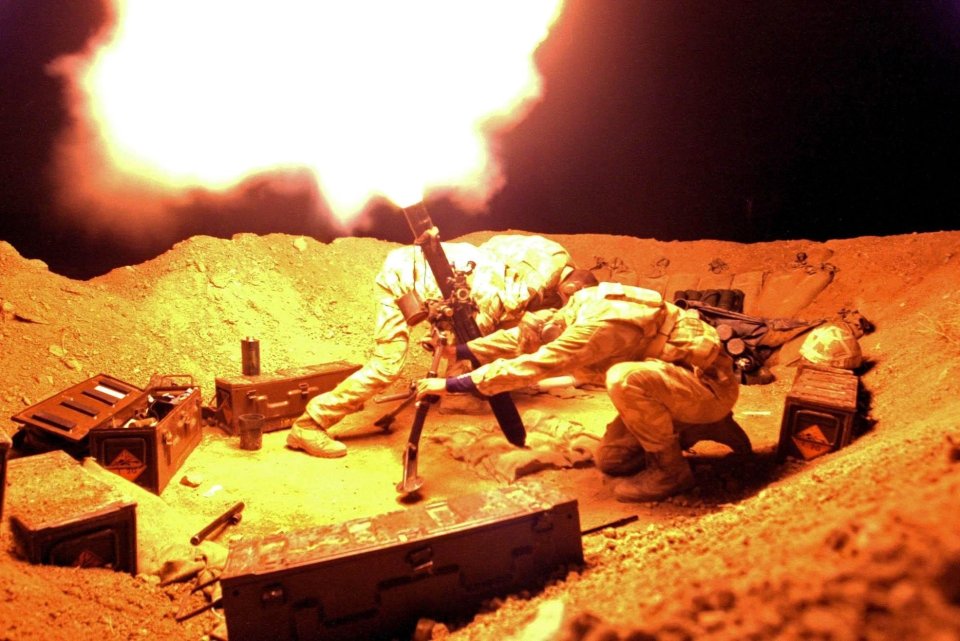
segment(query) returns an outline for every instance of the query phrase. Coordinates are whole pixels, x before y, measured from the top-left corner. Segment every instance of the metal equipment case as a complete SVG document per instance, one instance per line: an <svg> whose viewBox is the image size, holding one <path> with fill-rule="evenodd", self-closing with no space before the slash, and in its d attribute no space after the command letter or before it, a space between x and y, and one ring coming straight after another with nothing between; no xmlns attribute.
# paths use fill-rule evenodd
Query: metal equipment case
<svg viewBox="0 0 960 641"><path fill-rule="evenodd" d="M29 446L36 451L63 450L75 457L92 456L105 468L157 494L161 493L171 478L202 439L201 407L202 399L200 389L188 375L155 375L144 390L105 374L100 374L75 385L15 415L12 419L23 424Z"/></svg>
<svg viewBox="0 0 960 641"><path fill-rule="evenodd" d="M262 414L265 418L262 429L265 433L287 428L304 412L308 399L330 390L361 367L342 360L333 362L281 370L268 374L219 377L215 379L216 395L213 417L217 425L230 435L239 434L238 417L244 414Z"/></svg>
<svg viewBox="0 0 960 641"><path fill-rule="evenodd" d="M136 503L125 500L111 488L88 472L75 460L63 451L56 451L11 460L9 467L11 484L8 499L10 526L16 549L31 563L81 567L103 567L137 574Z"/></svg>
<svg viewBox="0 0 960 641"><path fill-rule="evenodd" d="M132 414L125 422L110 421L89 431L89 453L105 468L159 495L202 439L201 405L202 399L199 387L193 385L192 378L187 385L174 385L167 379L156 386L152 386L131 406Z"/></svg>
<svg viewBox="0 0 960 641"><path fill-rule="evenodd" d="M860 378L850 370L817 365L802 365L798 370L791 389L786 398L777 448L777 459L782 462L789 456L808 460L843 447L849 443L853 435L854 420L857 412L857 398Z"/></svg>
<svg viewBox="0 0 960 641"><path fill-rule="evenodd" d="M428 502L400 511L232 545L221 580L224 610L230 641L267 639L306 641L311 640L389 638L395 634L407 639L420 617L439 620L472 615L484 599L536 587L565 564L582 564L583 555L577 502L554 491L519 484L487 492Z"/></svg>

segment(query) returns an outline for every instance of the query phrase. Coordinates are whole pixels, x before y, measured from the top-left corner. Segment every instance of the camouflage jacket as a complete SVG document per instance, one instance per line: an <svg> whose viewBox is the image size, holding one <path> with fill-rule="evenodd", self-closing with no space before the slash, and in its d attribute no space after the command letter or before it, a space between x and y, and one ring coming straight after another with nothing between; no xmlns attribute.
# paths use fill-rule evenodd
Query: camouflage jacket
<svg viewBox="0 0 960 641"><path fill-rule="evenodd" d="M470 262L475 265L468 279L472 297L477 306L476 322L482 334L488 334L502 325L515 323L533 297L544 297L543 287L559 282L561 272L569 261L569 254L559 245L539 236L509 236L511 242L495 242L491 245L501 256L468 243L440 243L453 269L466 270ZM422 250L416 246L410 245L391 250L375 280L377 296L374 334L375 348L373 355L363 367L352 375L348 384L323 397L324 402L339 403L347 401L333 397L349 395L353 406L385 389L398 376L407 356L411 330L396 301L400 297L414 289L423 300L440 299L442 295ZM504 262L504 258L515 261L520 267L516 269Z"/></svg>
<svg viewBox="0 0 960 641"><path fill-rule="evenodd" d="M550 297L566 271L574 266L570 255L561 245L540 236L504 235L491 238L479 247L466 243L441 243L445 254L455 269L466 269L469 262L476 264L469 280L472 297L477 306L476 320L482 334L487 334L500 326L515 324L533 300L540 303ZM389 253L375 281L379 292L375 337L377 341L408 340L409 330L396 302L397 298L414 289L424 300L441 298L441 293L422 251L417 246L404 246Z"/></svg>
<svg viewBox="0 0 960 641"><path fill-rule="evenodd" d="M500 298L502 304L499 325L516 323L526 309L535 309L546 306L560 307L560 301L556 294L557 288L563 277L577 267L569 253L561 244L538 235L503 234L492 237L479 246L480 250L489 253L506 266L503 287Z"/></svg>
<svg viewBox="0 0 960 641"><path fill-rule="evenodd" d="M470 342L468 348L483 365L465 376L480 393L490 395L531 385L543 379L564 375L574 375L580 383L605 384L605 371L616 363L654 358L693 369L705 369L712 364L720 350L720 341L714 328L701 320L695 312L683 309L663 300L659 292L615 283L603 283L578 291L553 315L566 326L559 337L526 354L519 353L519 328L501 330Z"/></svg>

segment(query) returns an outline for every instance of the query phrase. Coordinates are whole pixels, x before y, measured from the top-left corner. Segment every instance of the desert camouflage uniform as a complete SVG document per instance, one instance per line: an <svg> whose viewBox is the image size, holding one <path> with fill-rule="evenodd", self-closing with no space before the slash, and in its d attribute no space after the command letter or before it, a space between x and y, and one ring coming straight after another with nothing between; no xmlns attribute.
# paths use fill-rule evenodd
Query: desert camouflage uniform
<svg viewBox="0 0 960 641"><path fill-rule="evenodd" d="M692 424L716 422L728 414L738 398L739 383L730 358L721 348L715 328L700 320L695 311L682 309L663 300L658 292L614 283L604 283L575 293L564 307L555 312L567 325L562 335L531 353L518 355L519 328L503 330L471 342L468 348L484 365L466 375L480 393L487 395L518 389L551 377L573 374L580 383L604 384L629 433L648 451L661 451L675 438L674 421Z"/></svg>
<svg viewBox="0 0 960 641"><path fill-rule="evenodd" d="M378 294L374 353L367 363L332 390L310 399L302 416L294 423L294 427L325 429L337 423L344 417L361 409L366 401L384 390L396 380L406 359L410 337L410 329L395 300L413 288L423 300L440 299L442 295L421 249L416 246L404 246L390 252L375 280ZM568 253L559 245L538 236L510 236L516 239L510 252L500 248L502 254L522 264L522 272L516 272L495 253L498 246L495 242L491 252L467 243L441 243L445 254L455 269L465 269L471 261L475 266L469 280L472 296L478 307L476 321L482 334L487 334L502 324L515 321L523 312L526 303L532 298L546 296L543 288L559 281L559 273L571 261ZM542 252L542 261L537 259L538 250Z"/></svg>
<svg viewBox="0 0 960 641"><path fill-rule="evenodd" d="M561 302L556 293L558 286L565 276L576 267L570 253L560 244L541 236L533 235L505 234L492 237L478 247L491 254L508 267L501 298L504 307L500 325L515 324L526 310L547 307L561 307Z"/></svg>

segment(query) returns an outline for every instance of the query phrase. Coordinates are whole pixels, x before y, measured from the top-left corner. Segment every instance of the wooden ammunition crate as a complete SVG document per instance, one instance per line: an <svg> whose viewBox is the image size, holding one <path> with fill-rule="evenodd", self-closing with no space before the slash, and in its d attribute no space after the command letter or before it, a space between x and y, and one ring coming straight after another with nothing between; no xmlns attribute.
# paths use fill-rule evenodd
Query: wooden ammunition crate
<svg viewBox="0 0 960 641"><path fill-rule="evenodd" d="M343 360L326 363L282 370L271 373L251 376L241 375L215 378L216 396L213 416L216 424L228 434L235 435L239 433L238 417L244 414L261 414L266 418L262 428L265 433L287 428L304 412L308 399L330 390L361 367Z"/></svg>
<svg viewBox="0 0 960 641"><path fill-rule="evenodd" d="M201 405L202 399L200 388L194 385L191 378L187 385L180 386L167 384L149 388L131 407L133 411L124 422L111 421L89 430L89 453L105 468L159 495L202 439Z"/></svg>
<svg viewBox="0 0 960 641"><path fill-rule="evenodd" d="M12 441L4 430L0 427L0 520L2 520L6 486L6 478L7 460Z"/></svg>
<svg viewBox="0 0 960 641"><path fill-rule="evenodd" d="M221 582L228 634L231 641L409 638L418 619L426 617L441 621L474 613L484 599L538 586L552 573L568 564L582 564L583 555L577 502L551 490L519 484L483 493L431 501L396 512L231 545Z"/></svg>
<svg viewBox="0 0 960 641"><path fill-rule="evenodd" d="M31 563L81 567L102 567L137 574L136 503L123 498L110 487L85 470L78 462L63 451L56 451L14 459L9 462L10 487L7 499L11 530L17 551Z"/></svg>
<svg viewBox="0 0 960 641"><path fill-rule="evenodd" d="M798 370L785 402L777 450L777 459L782 462L789 456L809 460L846 446L852 438L857 407L859 377L849 370L815 365L802 365Z"/></svg>

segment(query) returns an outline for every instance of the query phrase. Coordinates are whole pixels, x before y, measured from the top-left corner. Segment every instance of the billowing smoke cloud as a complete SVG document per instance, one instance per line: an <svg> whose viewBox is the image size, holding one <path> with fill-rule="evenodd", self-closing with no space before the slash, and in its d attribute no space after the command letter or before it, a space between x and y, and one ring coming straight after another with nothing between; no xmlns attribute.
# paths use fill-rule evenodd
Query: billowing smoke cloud
<svg viewBox="0 0 960 641"><path fill-rule="evenodd" d="M173 211L184 211L196 198L236 200L250 182L270 175L275 191L302 191L305 174L315 182L311 205L318 214L328 210L345 230L373 199L385 197L402 206L441 190L467 209L480 209L501 183L501 174L489 145L490 133L522 118L542 94L532 55L561 10L562 0L487 0L480 2L362 0L328 3L276 0L258 3L232 0L113 0L114 21L93 39L84 53L55 61L50 71L66 80L72 123L57 149L57 194L63 209L83 216L89 225L124 234L134 231L153 233Z"/></svg>

